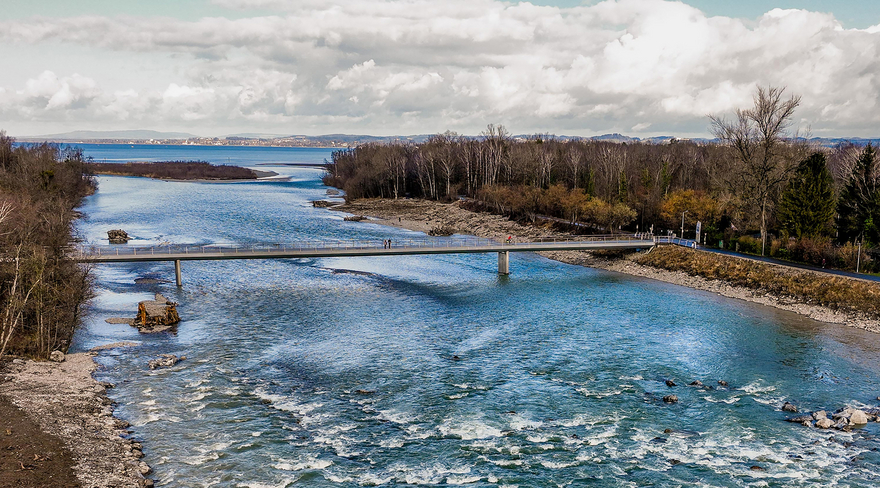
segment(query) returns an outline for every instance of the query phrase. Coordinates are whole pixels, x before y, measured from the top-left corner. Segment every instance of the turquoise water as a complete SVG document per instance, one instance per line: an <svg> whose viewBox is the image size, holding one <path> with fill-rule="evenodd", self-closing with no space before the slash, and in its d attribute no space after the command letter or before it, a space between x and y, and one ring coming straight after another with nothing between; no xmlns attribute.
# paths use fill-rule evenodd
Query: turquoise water
<svg viewBox="0 0 880 488"><path fill-rule="evenodd" d="M825 325L788 313L659 282L558 263L533 255L512 255L510 277L498 277L494 255L449 255L261 261L183 262L184 286L134 284L137 277L174 278L169 262L96 266L98 296L73 348L80 350L115 341L137 341L141 346L101 353L99 378L117 384L110 392L120 416L130 422L161 487L516 486L520 487L633 486L873 486L880 483L877 423L851 433L819 431L784 422L779 407L786 400L808 409L876 405L880 387L880 349L876 335L849 328ZM124 228L136 237L133 243L275 243L310 238L403 238L417 233L365 223L343 222L344 214L311 207L310 200L327 198L317 168L269 167L292 178L283 182L205 184L100 176L98 193L87 200L78 229L85 240L99 244L110 228ZM175 334L141 335L129 326L105 324L106 317L133 315L137 303L157 291L178 302L183 321ZM149 371L146 362L162 352L188 356L171 369ZM707 390L684 386L697 378L709 386L726 379L730 387ZM254 152L245 164L277 161ZM680 402L669 406L661 398L673 392ZM668 377L682 386L667 388ZM127 160L125 150L112 159Z"/></svg>

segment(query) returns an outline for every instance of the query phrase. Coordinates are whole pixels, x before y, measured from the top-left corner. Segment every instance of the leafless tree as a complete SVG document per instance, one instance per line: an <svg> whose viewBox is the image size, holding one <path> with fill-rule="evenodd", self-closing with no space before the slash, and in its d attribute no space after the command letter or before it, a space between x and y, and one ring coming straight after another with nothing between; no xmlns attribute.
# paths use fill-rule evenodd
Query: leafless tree
<svg viewBox="0 0 880 488"><path fill-rule="evenodd" d="M762 255L765 253L769 215L776 195L795 167L796 160L787 156L783 150L785 140L790 138L789 131L795 109L799 106L801 98L794 95L787 99L782 99L785 88L769 87L765 88L758 86L753 98L754 104L752 108L736 110L736 118L730 121L722 116L710 115L711 129L715 136L732 147L737 157L738 167L735 172L736 186L748 203L757 206L760 211L760 225L762 245Z"/></svg>

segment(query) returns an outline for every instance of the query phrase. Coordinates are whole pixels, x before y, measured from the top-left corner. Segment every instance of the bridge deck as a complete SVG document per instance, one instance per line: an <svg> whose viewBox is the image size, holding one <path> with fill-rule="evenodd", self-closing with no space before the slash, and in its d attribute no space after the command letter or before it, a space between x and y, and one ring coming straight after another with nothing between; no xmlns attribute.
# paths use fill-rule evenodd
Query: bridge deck
<svg viewBox="0 0 880 488"><path fill-rule="evenodd" d="M485 239L448 239L392 240L390 249L380 240L370 241L340 241L266 245L254 247L212 246L183 246L179 245L147 247L113 246L94 247L80 252L76 260L83 262L191 261L197 260L264 259L410 255L469 253L525 252L574 250L603 250L648 248L655 245L654 239L616 236L592 236L582 240L552 241L540 241L520 243L502 243Z"/></svg>

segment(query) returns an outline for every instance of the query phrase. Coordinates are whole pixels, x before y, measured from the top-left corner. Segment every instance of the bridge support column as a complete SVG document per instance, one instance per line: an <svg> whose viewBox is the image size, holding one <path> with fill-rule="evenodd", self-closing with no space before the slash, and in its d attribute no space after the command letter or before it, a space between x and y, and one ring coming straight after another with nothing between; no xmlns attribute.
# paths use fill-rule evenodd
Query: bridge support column
<svg viewBox="0 0 880 488"><path fill-rule="evenodd" d="M509 251L498 252L498 274L503 275L510 275L509 268Z"/></svg>
<svg viewBox="0 0 880 488"><path fill-rule="evenodd" d="M182 285L181 270L180 260L174 260L175 273L176 281L176 285L177 287L181 287Z"/></svg>

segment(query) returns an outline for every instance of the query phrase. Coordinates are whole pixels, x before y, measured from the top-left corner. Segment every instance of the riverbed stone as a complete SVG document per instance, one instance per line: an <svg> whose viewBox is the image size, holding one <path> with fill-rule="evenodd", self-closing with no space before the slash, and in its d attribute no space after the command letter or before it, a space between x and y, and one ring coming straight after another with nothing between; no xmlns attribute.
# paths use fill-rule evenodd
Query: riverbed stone
<svg viewBox="0 0 880 488"><path fill-rule="evenodd" d="M148 363L149 368L152 370L173 366L181 360L186 359L185 355L179 358L172 354L161 354L158 359L150 360Z"/></svg>
<svg viewBox="0 0 880 488"><path fill-rule="evenodd" d="M851 424L858 425L863 425L868 423L868 419L866 414L862 411L854 408L850 415L849 419Z"/></svg>

